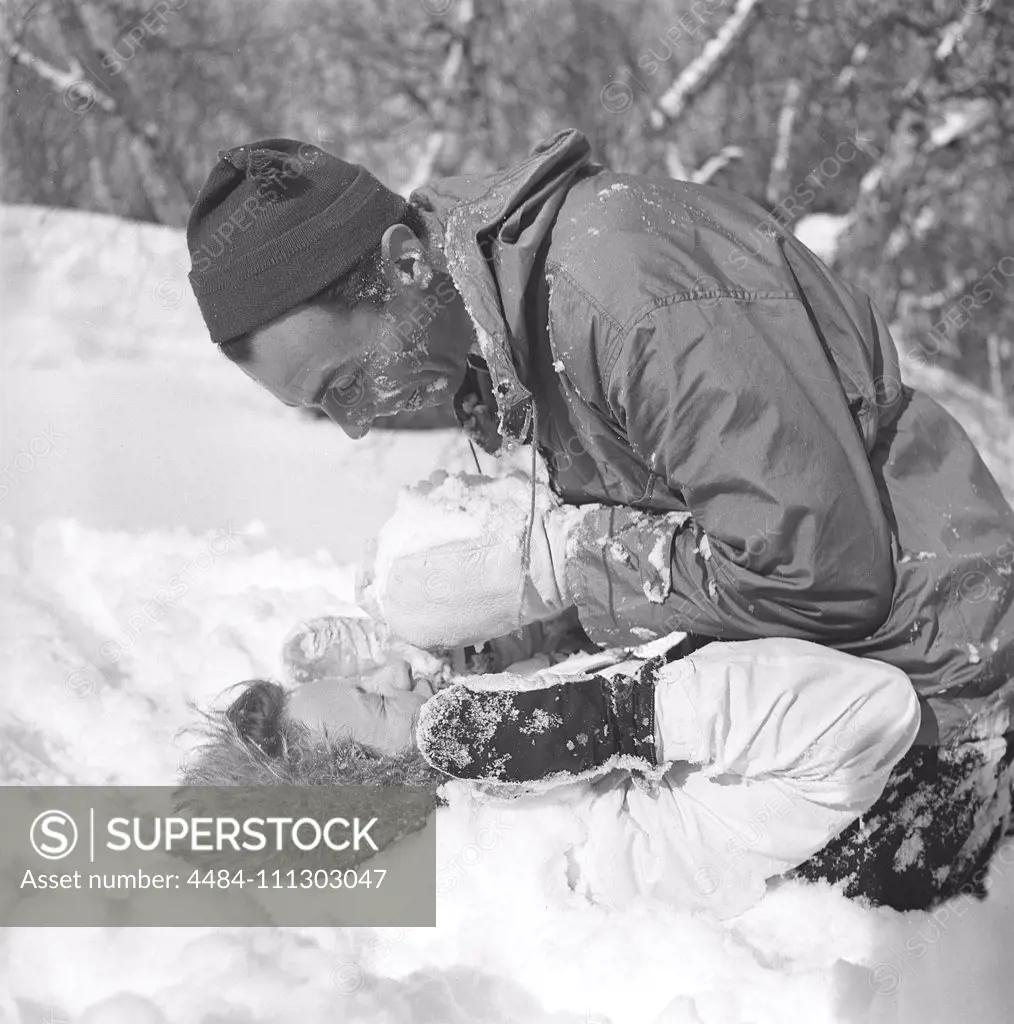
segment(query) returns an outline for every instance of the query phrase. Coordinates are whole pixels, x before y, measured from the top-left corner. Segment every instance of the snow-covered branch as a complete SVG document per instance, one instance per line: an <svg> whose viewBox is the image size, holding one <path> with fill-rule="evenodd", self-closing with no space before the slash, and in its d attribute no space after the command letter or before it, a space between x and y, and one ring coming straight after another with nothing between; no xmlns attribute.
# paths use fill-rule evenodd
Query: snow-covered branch
<svg viewBox="0 0 1014 1024"><path fill-rule="evenodd" d="M743 157L744 152L740 147L729 145L707 159L704 163L694 170L689 169L684 163L676 143L670 141L665 148L665 160L668 173L675 179L700 184L706 184L720 171L734 161Z"/></svg>
<svg viewBox="0 0 1014 1024"><path fill-rule="evenodd" d="M958 274L942 288L938 289L931 293L921 294L910 293L906 295L906 307L928 312L934 312L956 300L976 278L975 272L967 272L963 274Z"/></svg>
<svg viewBox="0 0 1014 1024"><path fill-rule="evenodd" d="M735 46L744 35L753 15L761 6L763 0L737 0L733 11L714 37L705 46L700 54L679 75L676 80L659 99L650 116L651 127L657 131L678 121L683 115L690 104L712 81L723 67Z"/></svg>
<svg viewBox="0 0 1014 1024"><path fill-rule="evenodd" d="M706 184L720 171L734 161L744 156L744 152L739 146L727 145L720 152L712 156L690 175L689 180L698 184Z"/></svg>
<svg viewBox="0 0 1014 1024"><path fill-rule="evenodd" d="M944 61L952 54L960 40L966 35L982 8L976 9L974 4L967 4L962 17L946 26L941 35L940 40L934 53L934 57L937 62Z"/></svg>
<svg viewBox="0 0 1014 1024"><path fill-rule="evenodd" d="M72 91L78 89L85 89L88 94L88 99L109 113L116 113L116 105L113 99L90 80L77 60L70 60L70 68L63 70L41 58L13 39L1 38L0 44L12 61L31 70L40 78L68 98Z"/></svg>
<svg viewBox="0 0 1014 1024"><path fill-rule="evenodd" d="M942 26L930 59L906 83L893 106L890 134L882 158L862 178L856 202L848 213L839 260L864 250L880 258L897 256L908 247L927 221L923 218L918 183L924 179L932 153L971 132L981 123L982 114L976 105L968 104L951 112L942 124L931 130L926 123L925 109L939 107L939 99L934 104L929 86L942 75L945 66L958 55L959 45L972 26L973 14L966 11L961 17ZM901 298L901 286L880 274L875 279L881 291L877 298L891 316Z"/></svg>
<svg viewBox="0 0 1014 1024"><path fill-rule="evenodd" d="M870 45L865 41L859 41L852 49L848 62L839 73L835 82L835 92L842 92L851 86L856 79L859 69L865 62L870 53Z"/></svg>

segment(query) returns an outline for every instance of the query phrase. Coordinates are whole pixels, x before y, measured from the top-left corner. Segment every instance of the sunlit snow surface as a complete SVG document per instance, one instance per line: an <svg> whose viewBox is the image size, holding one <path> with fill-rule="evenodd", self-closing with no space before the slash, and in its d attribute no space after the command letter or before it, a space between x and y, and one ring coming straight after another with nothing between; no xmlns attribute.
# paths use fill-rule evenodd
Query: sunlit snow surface
<svg viewBox="0 0 1014 1024"><path fill-rule="evenodd" d="M190 700L206 707L236 680L277 673L280 640L296 620L349 607L352 560L365 537L394 508L395 488L441 465L467 469L460 443L446 435L381 437L353 448L326 425L302 422L268 401L209 349L187 300L169 309L153 301L153 289L184 256L177 236L98 218L52 213L36 244L52 258L34 270L22 255L17 285L4 296L17 326L4 350L3 466L52 423L62 434L0 501L0 601L0 782L11 783L170 783L189 746ZM586 840L583 791L576 788L516 803L475 802L464 788L453 788L438 826L438 928L413 930L7 930L0 938L0 1021L82 1024L207 1024L358 1021L397 1024L501 1022L592 1024L820 1024L824 1022L1007 1022L1014 1002L1014 847L994 862L990 898L983 904L961 899L931 915L869 911L822 888L783 885L741 918L722 924L663 905L592 906L567 888L566 847ZM75 323L82 312L109 321L109 343ZM159 594L160 616L144 615ZM253 442L270 450L244 454Z"/></svg>

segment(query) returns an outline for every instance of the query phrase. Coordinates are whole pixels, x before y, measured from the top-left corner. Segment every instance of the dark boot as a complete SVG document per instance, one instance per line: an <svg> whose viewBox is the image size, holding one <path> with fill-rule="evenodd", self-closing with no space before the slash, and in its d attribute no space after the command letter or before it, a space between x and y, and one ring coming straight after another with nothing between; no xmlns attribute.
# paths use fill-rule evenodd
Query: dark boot
<svg viewBox="0 0 1014 1024"><path fill-rule="evenodd" d="M813 881L825 880L841 888L846 896L864 899L875 905L886 905L900 911L923 910L962 894L984 897L988 890L988 864L1014 823L1011 807L1014 794L1014 732L1000 741L953 738L943 746L913 746L893 769L883 794L873 807L790 874Z"/></svg>
<svg viewBox="0 0 1014 1024"><path fill-rule="evenodd" d="M644 665L633 677L617 675L610 680L600 676L571 680L541 689L479 688L459 682L435 695L422 709L417 734L420 752L433 767L456 778L497 784L558 783L595 775L616 767L650 774L657 766L654 738L654 678L663 660L657 659Z"/></svg>

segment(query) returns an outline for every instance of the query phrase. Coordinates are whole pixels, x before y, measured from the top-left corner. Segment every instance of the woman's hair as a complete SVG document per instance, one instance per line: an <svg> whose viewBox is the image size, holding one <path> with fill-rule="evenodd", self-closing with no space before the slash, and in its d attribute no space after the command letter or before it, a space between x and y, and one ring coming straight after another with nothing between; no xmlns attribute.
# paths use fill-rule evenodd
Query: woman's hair
<svg viewBox="0 0 1014 1024"><path fill-rule="evenodd" d="M414 746L395 754L383 754L348 737L314 733L285 715L286 692L281 685L267 680L250 680L241 684L243 691L224 712L204 712L203 743L192 753L182 773L183 785L313 785L406 786L435 789L447 778L428 764Z"/></svg>
<svg viewBox="0 0 1014 1024"><path fill-rule="evenodd" d="M414 746L388 756L349 737L313 733L285 716L285 692L279 684L264 680L246 681L243 693L224 711L202 712L204 723L199 729L204 741L191 753L181 771L180 786L175 792L176 812L200 816L227 813L239 818L263 813L263 797L258 795L259 787L299 787L285 798L293 816L315 815L331 804L323 787L350 787L343 799L343 812L374 816L377 800L365 786L397 789L384 799L384 810L370 838L380 850L425 827L436 806L441 802L435 793L446 777L428 764ZM322 849L299 863L301 867L347 868L367 860L372 851L350 849L340 853ZM215 852L187 857L206 868L235 865L223 854ZM265 853L258 865L266 869L292 867L280 854ZM224 796L219 788L214 795L206 793L207 787L233 787Z"/></svg>
<svg viewBox="0 0 1014 1024"><path fill-rule="evenodd" d="M305 301L311 304L320 304L344 312L349 312L362 303L368 303L379 310L390 298L390 289L384 269L381 243L379 243L356 263L340 278L328 284L324 289ZM250 356L249 333L222 343L219 348L231 361L242 364L248 361ZM409 227L425 246L429 237L426 223L419 209L410 203L399 223Z"/></svg>
<svg viewBox="0 0 1014 1024"><path fill-rule="evenodd" d="M256 746L269 758L277 758L284 752L285 744L283 733L283 712L285 704L285 691L279 684L263 680L252 680L239 684L245 687L244 692L225 710L225 716L241 739Z"/></svg>

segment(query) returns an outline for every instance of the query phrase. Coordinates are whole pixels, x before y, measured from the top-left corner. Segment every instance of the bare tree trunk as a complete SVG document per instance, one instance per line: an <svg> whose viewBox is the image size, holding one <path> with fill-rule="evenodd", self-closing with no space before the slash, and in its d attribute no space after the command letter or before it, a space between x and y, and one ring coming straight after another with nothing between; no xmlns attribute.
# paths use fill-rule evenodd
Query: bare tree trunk
<svg viewBox="0 0 1014 1024"><path fill-rule="evenodd" d="M178 158L157 124L144 111L124 76L111 74L103 62L104 54L100 51L83 19L78 0L62 0L53 9L66 45L75 63L87 76L86 82L94 94L98 107L120 118L130 137L130 150L144 190L159 220L166 224L180 226L187 222L192 197L185 184Z"/></svg>
<svg viewBox="0 0 1014 1024"><path fill-rule="evenodd" d="M103 212L112 214L116 212L116 204L110 189L106 165L100 153L101 140L100 135L93 120L86 117L83 121L83 128L88 144L89 155L88 164L92 190L99 203L99 209Z"/></svg>
<svg viewBox="0 0 1014 1024"><path fill-rule="evenodd" d="M442 126L432 132L427 140L420 157L408 180L398 190L406 196L429 181L434 175L434 169L439 165L443 167L458 156L454 129L451 124L454 89L464 61L464 39L459 35L451 39L447 55L439 77L439 95L431 112L435 122ZM472 7L465 5L459 15L462 29L466 29L473 16Z"/></svg>
<svg viewBox="0 0 1014 1024"><path fill-rule="evenodd" d="M472 0L465 0L454 8L454 28L445 60L440 72L438 93L431 106L430 114L435 124L440 126L430 134L417 164L408 180L399 190L406 196L435 176L455 173L459 170L462 154L462 142L467 118L461 102L461 81L468 72L468 47L471 43L477 18Z"/></svg>
<svg viewBox="0 0 1014 1024"><path fill-rule="evenodd" d="M63 0L54 10L68 56L69 67L64 70L39 57L5 30L0 44L12 60L30 69L62 95L68 108L86 115L93 107L119 119L129 135L131 153L152 213L163 223L179 227L185 224L189 213L190 199L173 153L154 122L145 117L127 83L122 77L109 74L103 65L103 56L93 41L75 0Z"/></svg>
<svg viewBox="0 0 1014 1024"><path fill-rule="evenodd" d="M776 144L771 163L766 191L766 199L772 205L778 204L789 188L789 170L796 123L803 98L804 84L800 75L795 75L787 82L777 125ZM801 36L808 30L811 0L797 0L793 23L795 33Z"/></svg>
<svg viewBox="0 0 1014 1024"><path fill-rule="evenodd" d="M987 353L990 376L990 385L992 394L1003 407L1007 409L1009 400L1004 387L1002 362L1000 348L1000 340L998 334L990 333L987 337Z"/></svg>

